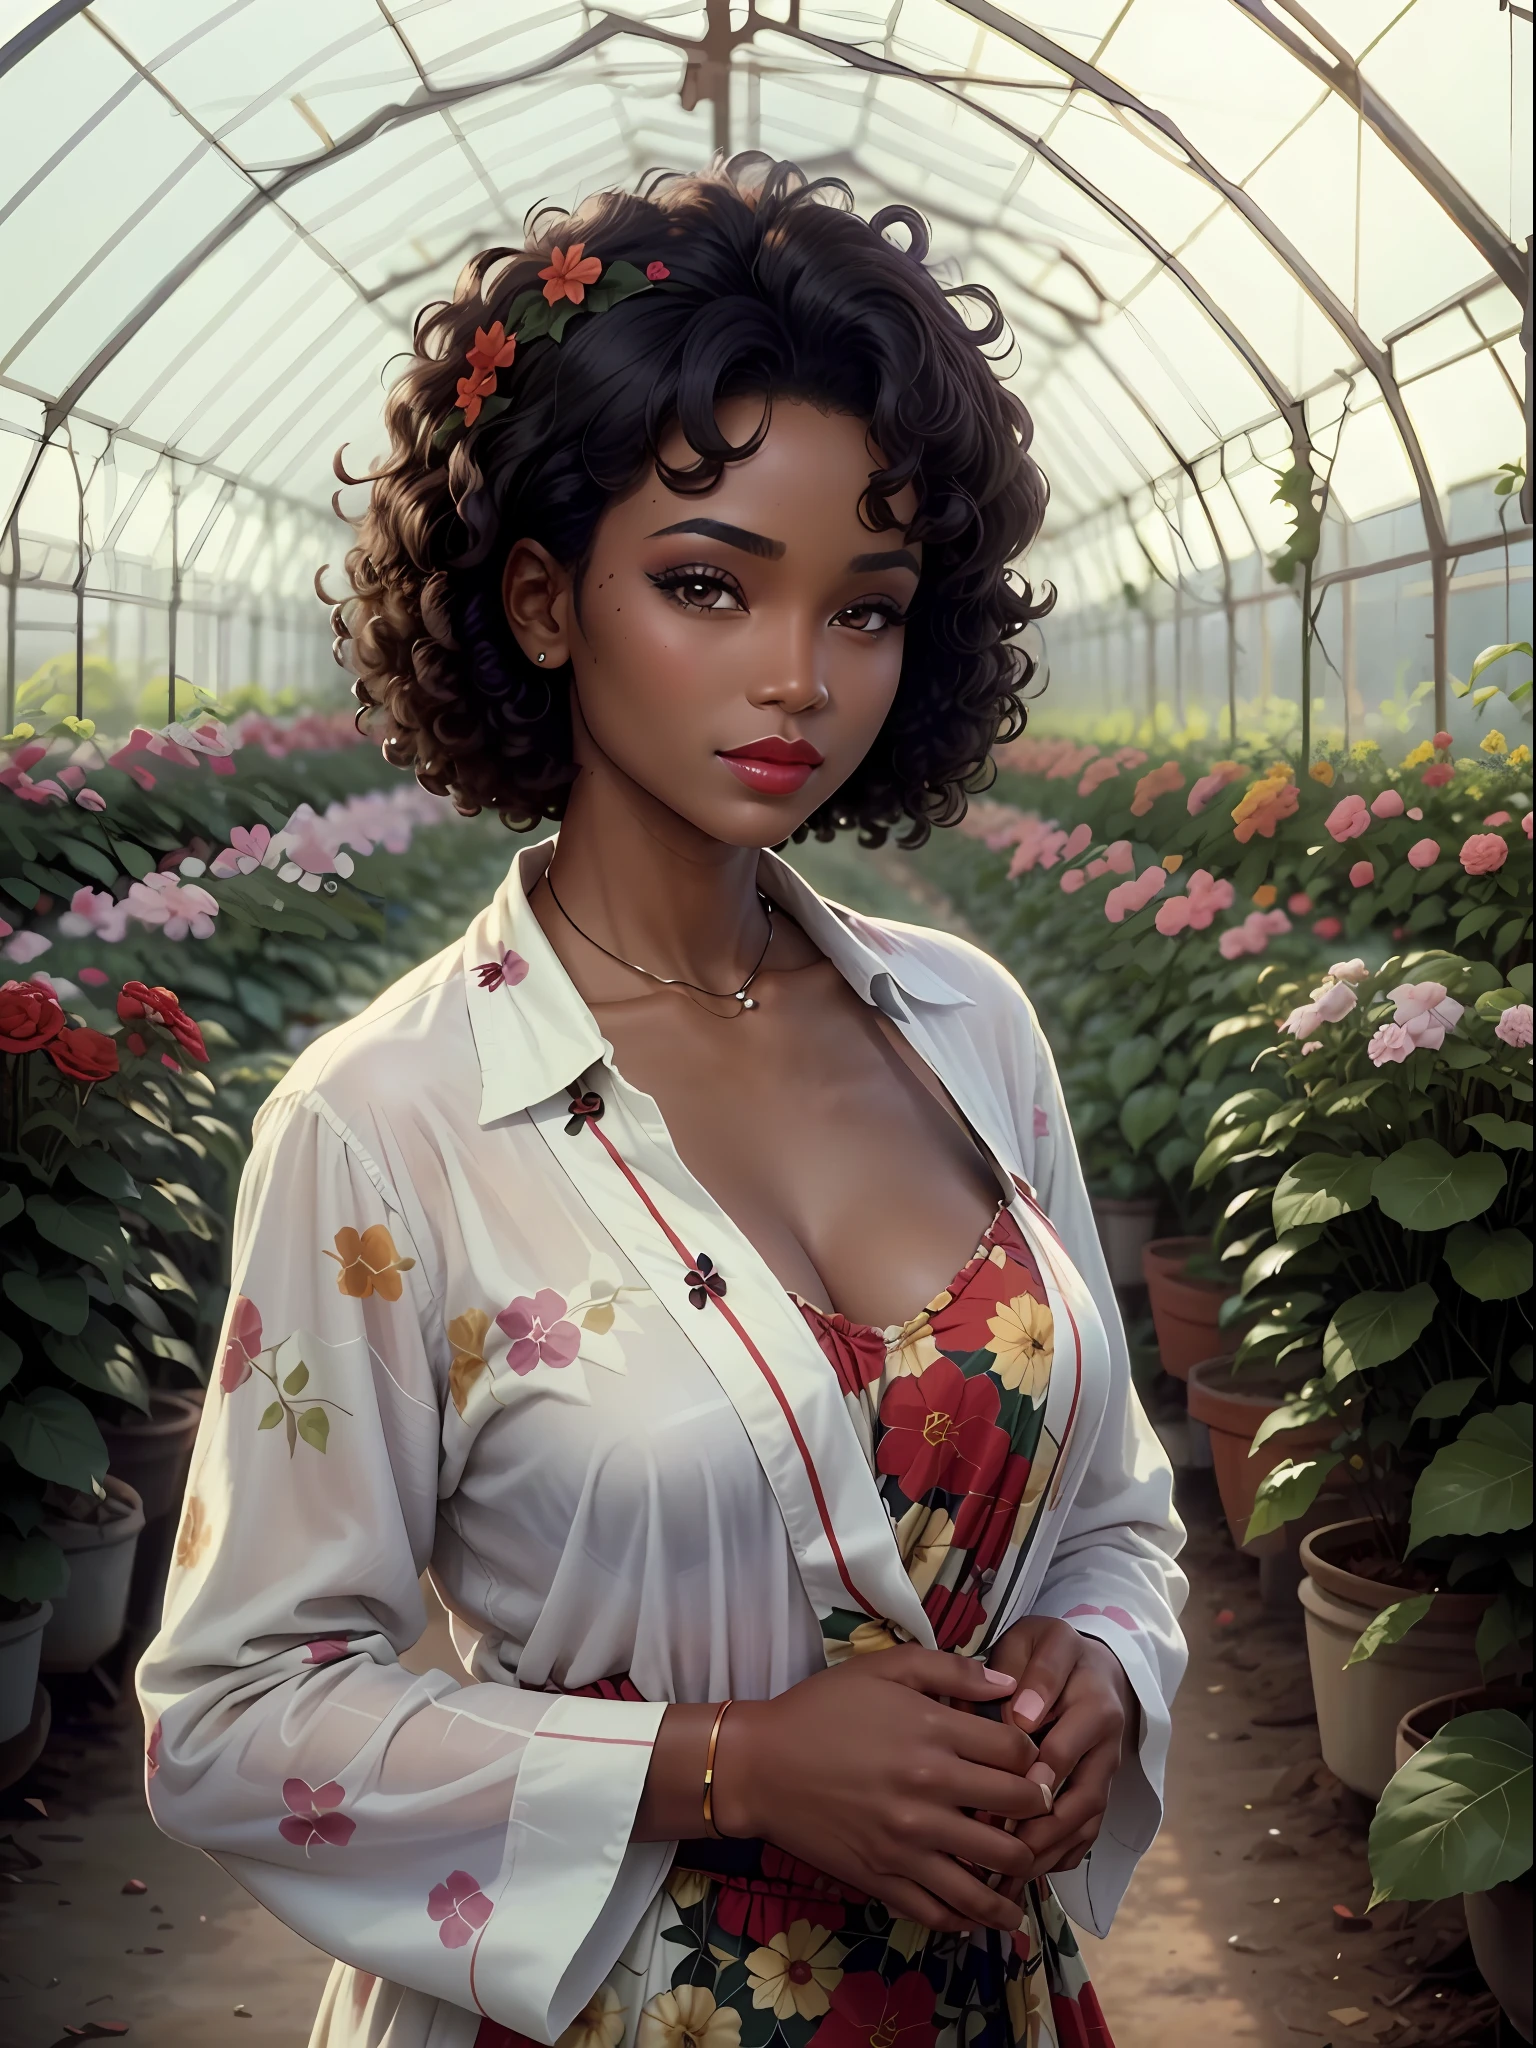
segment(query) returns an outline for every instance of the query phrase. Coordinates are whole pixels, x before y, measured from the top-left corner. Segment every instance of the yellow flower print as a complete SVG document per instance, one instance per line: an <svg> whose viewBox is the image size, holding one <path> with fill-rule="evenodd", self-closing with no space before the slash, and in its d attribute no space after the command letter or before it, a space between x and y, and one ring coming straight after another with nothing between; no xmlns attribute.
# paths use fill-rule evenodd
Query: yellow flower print
<svg viewBox="0 0 1536 2048"><path fill-rule="evenodd" d="M200 1562L211 1536L211 1528L206 1510L199 1496L190 1495L185 1502L176 1542L174 1561L179 1568L192 1569Z"/></svg>
<svg viewBox="0 0 1536 2048"><path fill-rule="evenodd" d="M1054 1350L1054 1322L1049 1306L1029 1294L1022 1294L1010 1301L1000 1303L989 1321L994 1372L1007 1388L1021 1388L1036 1407L1044 1400L1049 1383Z"/></svg>
<svg viewBox="0 0 1536 2048"><path fill-rule="evenodd" d="M703 1987L683 1985L674 1990L657 1994L644 2006L637 2029L636 2048L739 2048L741 2020L735 2009L719 2007L712 1992Z"/></svg>
<svg viewBox="0 0 1536 2048"><path fill-rule="evenodd" d="M1047 1973L1043 1967L1036 1967L1008 1980L1006 1988L1010 2035L1017 2048L1056 2048L1057 2036L1050 2009L1050 1996Z"/></svg>
<svg viewBox="0 0 1536 2048"><path fill-rule="evenodd" d="M680 1910L685 1910L699 1903L708 1893L712 1880L704 1873L691 1870L674 1868L667 1881L667 1892Z"/></svg>
<svg viewBox="0 0 1536 2048"><path fill-rule="evenodd" d="M337 1284L339 1291L350 1298L363 1299L374 1295L391 1302L400 1300L402 1292L400 1274L415 1267L414 1259L400 1258L387 1227L372 1224L360 1233L354 1228L344 1227L334 1235L335 1251L325 1251L322 1255L336 1259L340 1267Z"/></svg>
<svg viewBox="0 0 1536 2048"><path fill-rule="evenodd" d="M924 1309L903 1325L892 1326L883 1332L887 1350L887 1370L894 1377L919 1375L939 1359L939 1351L931 1330L930 1309ZM951 1298L945 1293L931 1308L946 1306Z"/></svg>
<svg viewBox="0 0 1536 2048"><path fill-rule="evenodd" d="M1433 760L1435 751L1432 741L1424 740L1417 745L1405 756L1401 765L1405 768L1413 768L1426 765Z"/></svg>
<svg viewBox="0 0 1536 2048"><path fill-rule="evenodd" d="M450 1374L450 1394L455 1408L462 1417L474 1383L486 1369L485 1340L492 1319L484 1310L472 1308L451 1319L446 1328L452 1351Z"/></svg>
<svg viewBox="0 0 1536 2048"><path fill-rule="evenodd" d="M884 1624L872 1620L856 1625L848 1639L849 1645L854 1654L864 1654L891 1649L897 1646L897 1639Z"/></svg>
<svg viewBox="0 0 1536 2048"><path fill-rule="evenodd" d="M771 2011L777 2019L819 2019L830 2010L829 1994L843 1978L841 1963L846 1950L825 1928L802 1918L771 1937L769 1943L750 1952L745 1960L748 1981L752 1988L754 2009Z"/></svg>
<svg viewBox="0 0 1536 2048"><path fill-rule="evenodd" d="M617 2048L624 2034L626 2010L612 1986L604 1984L594 1995L583 2010L557 2038L556 2048Z"/></svg>
<svg viewBox="0 0 1536 2048"><path fill-rule="evenodd" d="M909 1577L919 1597L926 1596L939 1572L953 1542L954 1523L946 1509L918 1504L908 1509L897 1524L896 1533L899 1552L906 1566Z"/></svg>

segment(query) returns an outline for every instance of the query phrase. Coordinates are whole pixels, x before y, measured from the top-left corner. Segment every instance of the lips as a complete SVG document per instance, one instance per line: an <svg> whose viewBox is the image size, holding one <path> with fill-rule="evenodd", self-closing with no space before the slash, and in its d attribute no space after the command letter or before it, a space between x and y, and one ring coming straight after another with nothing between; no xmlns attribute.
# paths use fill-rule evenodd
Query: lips
<svg viewBox="0 0 1536 2048"><path fill-rule="evenodd" d="M719 759L747 788L772 796L790 795L802 788L823 760L822 754L804 739L789 741L777 736L769 736L741 747L720 753Z"/></svg>

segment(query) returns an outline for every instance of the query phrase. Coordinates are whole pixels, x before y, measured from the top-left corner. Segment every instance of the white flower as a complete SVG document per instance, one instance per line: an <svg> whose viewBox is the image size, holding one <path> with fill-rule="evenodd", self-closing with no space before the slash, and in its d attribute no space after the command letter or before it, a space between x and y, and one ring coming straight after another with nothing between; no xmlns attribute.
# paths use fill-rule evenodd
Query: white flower
<svg viewBox="0 0 1536 2048"><path fill-rule="evenodd" d="M1309 1037L1318 1027L1323 1020L1323 1014L1316 1002L1311 1002L1293 1009L1280 1028L1301 1040Z"/></svg>

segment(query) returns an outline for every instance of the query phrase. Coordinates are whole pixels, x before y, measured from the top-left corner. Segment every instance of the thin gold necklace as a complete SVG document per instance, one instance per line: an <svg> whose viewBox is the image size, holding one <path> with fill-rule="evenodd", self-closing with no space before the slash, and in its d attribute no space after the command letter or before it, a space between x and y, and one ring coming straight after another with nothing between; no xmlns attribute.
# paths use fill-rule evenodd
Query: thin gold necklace
<svg viewBox="0 0 1536 2048"><path fill-rule="evenodd" d="M552 882L552 863L542 876L558 911L575 932L602 954L633 972L664 987L678 987L704 995L714 1000L734 1000L739 1004L738 1015L758 1007L757 1001L748 994L761 969L773 938L773 903L759 888L757 894L766 914L768 928L763 947L750 972L737 990L723 992L714 991L680 977L666 977L613 952L596 940L579 925L562 903Z"/></svg>

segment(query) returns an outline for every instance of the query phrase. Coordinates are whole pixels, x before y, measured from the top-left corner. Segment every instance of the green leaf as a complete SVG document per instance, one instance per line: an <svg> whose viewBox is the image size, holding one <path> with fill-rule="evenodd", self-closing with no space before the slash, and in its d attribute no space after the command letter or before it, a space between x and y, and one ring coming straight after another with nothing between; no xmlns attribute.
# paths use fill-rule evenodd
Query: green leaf
<svg viewBox="0 0 1536 2048"><path fill-rule="evenodd" d="M24 1198L19 1187L12 1183L0 1183L0 1228L7 1224L20 1214L24 1206Z"/></svg>
<svg viewBox="0 0 1536 2048"><path fill-rule="evenodd" d="M1416 1404L1410 1418L1411 1422L1449 1419L1462 1413L1476 1393L1487 1384L1481 1375L1439 1382L1429 1388Z"/></svg>
<svg viewBox="0 0 1536 2048"><path fill-rule="evenodd" d="M1502 1160L1487 1153L1467 1153L1456 1159L1435 1140L1421 1139L1410 1141L1375 1167L1371 1190L1384 1213L1407 1229L1421 1231L1441 1230L1469 1220L1486 1210L1506 1185L1507 1174Z"/></svg>
<svg viewBox="0 0 1536 2048"><path fill-rule="evenodd" d="M1157 1041L1145 1035L1138 1035L1121 1042L1110 1055L1105 1070L1110 1087L1122 1101L1156 1069L1162 1057Z"/></svg>
<svg viewBox="0 0 1536 2048"><path fill-rule="evenodd" d="M1179 1106L1179 1093L1166 1083L1158 1083L1134 1090L1121 1109L1120 1127L1133 1152L1137 1152L1173 1118Z"/></svg>
<svg viewBox="0 0 1536 2048"><path fill-rule="evenodd" d="M1240 1283L1240 1291L1245 1295L1261 1284L1278 1276L1298 1253L1310 1248L1323 1233L1323 1225L1312 1225L1290 1231L1254 1256L1245 1268Z"/></svg>
<svg viewBox="0 0 1536 2048"><path fill-rule="evenodd" d="M1400 1641L1416 1623L1424 1618L1434 1601L1435 1594L1431 1592L1395 1602L1376 1614L1355 1642L1343 1668L1348 1669L1367 1660L1380 1648Z"/></svg>
<svg viewBox="0 0 1536 2048"><path fill-rule="evenodd" d="M1232 1158L1256 1144L1262 1136L1262 1123L1255 1121L1225 1129L1207 1143L1196 1161L1192 1175L1192 1187L1199 1188L1207 1185Z"/></svg>
<svg viewBox="0 0 1536 2048"><path fill-rule="evenodd" d="M1532 1150L1532 1129L1531 1124L1511 1121L1491 1112L1483 1112L1466 1117L1467 1125L1476 1131L1489 1143L1502 1150Z"/></svg>
<svg viewBox="0 0 1536 2048"><path fill-rule="evenodd" d="M1280 1405L1263 1418L1252 1440L1249 1455L1254 1455L1262 1445L1277 1436L1334 1416L1336 1407L1324 1394L1297 1397Z"/></svg>
<svg viewBox="0 0 1536 2048"><path fill-rule="evenodd" d="M1329 1451L1301 1461L1288 1461L1275 1468L1261 1480L1256 1491L1255 1506L1245 1534L1245 1541L1267 1534L1302 1515L1313 1503L1324 1481L1342 1461L1340 1452Z"/></svg>
<svg viewBox="0 0 1536 2048"><path fill-rule="evenodd" d="M1500 643L1488 646L1477 655L1471 668L1468 679L1469 686L1476 683L1483 672L1495 663L1513 654L1532 655L1531 642Z"/></svg>
<svg viewBox="0 0 1536 2048"><path fill-rule="evenodd" d="M127 1246L116 1210L80 1200L66 1205L43 1193L28 1198L27 1211L42 1238L77 1258L99 1267L120 1267Z"/></svg>
<svg viewBox="0 0 1536 2048"><path fill-rule="evenodd" d="M1374 1905L1385 1899L1438 1899L1487 1890L1520 1875L1531 1866L1533 1756L1531 1728L1520 1716L1506 1709L1456 1716L1393 1776L1383 1794L1368 1836Z"/></svg>
<svg viewBox="0 0 1536 2048"><path fill-rule="evenodd" d="M128 1348L101 1318L90 1319L101 1335L94 1344L88 1340L92 1332L89 1326L86 1337L67 1337L53 1333L44 1340L44 1348L59 1371L77 1384L126 1401L147 1415L151 1412L148 1387Z"/></svg>
<svg viewBox="0 0 1536 2048"><path fill-rule="evenodd" d="M83 1186L113 1202L132 1203L138 1198L138 1185L121 1161L106 1151L94 1147L74 1152L66 1162L71 1173Z"/></svg>
<svg viewBox="0 0 1536 2048"><path fill-rule="evenodd" d="M28 1395L24 1401L10 1401L0 1413L0 1442L6 1444L23 1469L39 1477L82 1492L105 1476L109 1457L95 1420L81 1401L60 1389L45 1386Z"/></svg>
<svg viewBox="0 0 1536 2048"><path fill-rule="evenodd" d="M20 1603L40 1603L64 1594L69 1584L69 1568L61 1547L39 1530L22 1536L0 1531L0 1598Z"/></svg>
<svg viewBox="0 0 1536 2048"><path fill-rule="evenodd" d="M1462 1224L1451 1232L1444 1246L1444 1257L1459 1285L1468 1293L1483 1301L1507 1300L1529 1291L1534 1283L1531 1238L1515 1228L1490 1232L1475 1224Z"/></svg>
<svg viewBox="0 0 1536 2048"><path fill-rule="evenodd" d="M1532 1632L1532 1606L1530 1594L1522 1588L1514 1591L1503 1589L1480 1621L1475 1640L1475 1651L1484 1673L1508 1650L1529 1640Z"/></svg>
<svg viewBox="0 0 1536 2048"><path fill-rule="evenodd" d="M1277 1236L1301 1226L1326 1223L1341 1215L1365 1208L1371 1199L1372 1175L1381 1162L1371 1155L1340 1155L1317 1153L1301 1159L1284 1174L1273 1195L1273 1215Z"/></svg>
<svg viewBox="0 0 1536 2048"><path fill-rule="evenodd" d="M1529 1526L1532 1519L1532 1410L1529 1402L1504 1406L1472 1416L1454 1441L1440 1449L1418 1480L1412 1497L1409 1551L1434 1537L1499 1533Z"/></svg>
<svg viewBox="0 0 1536 2048"><path fill-rule="evenodd" d="M1324 1366L1331 1386L1355 1373L1393 1360L1408 1350L1430 1323L1438 1304L1434 1288L1422 1281L1411 1288L1397 1293L1366 1292L1356 1295L1338 1308L1323 1337Z"/></svg>
<svg viewBox="0 0 1536 2048"><path fill-rule="evenodd" d="M69 1335L76 1335L83 1329L89 1307L89 1300L84 1281L75 1274L40 1276L20 1271L7 1271L0 1279L0 1286L15 1306L35 1321Z"/></svg>
<svg viewBox="0 0 1536 2048"><path fill-rule="evenodd" d="M322 1453L326 1452L329 1432L329 1418L322 1407L311 1407L298 1417L297 1427L299 1435L316 1450Z"/></svg>
<svg viewBox="0 0 1536 2048"><path fill-rule="evenodd" d="M22 1356L20 1348L11 1337L0 1330L0 1389L8 1384L15 1375L21 1364Z"/></svg>
<svg viewBox="0 0 1536 2048"><path fill-rule="evenodd" d="M259 1431L274 1428L283 1417L284 1409L281 1401L273 1401L264 1411L258 1423Z"/></svg>
<svg viewBox="0 0 1536 2048"><path fill-rule="evenodd" d="M308 1366L301 1360L286 1377L283 1382L283 1390L290 1395L297 1395L307 1384L310 1376Z"/></svg>

